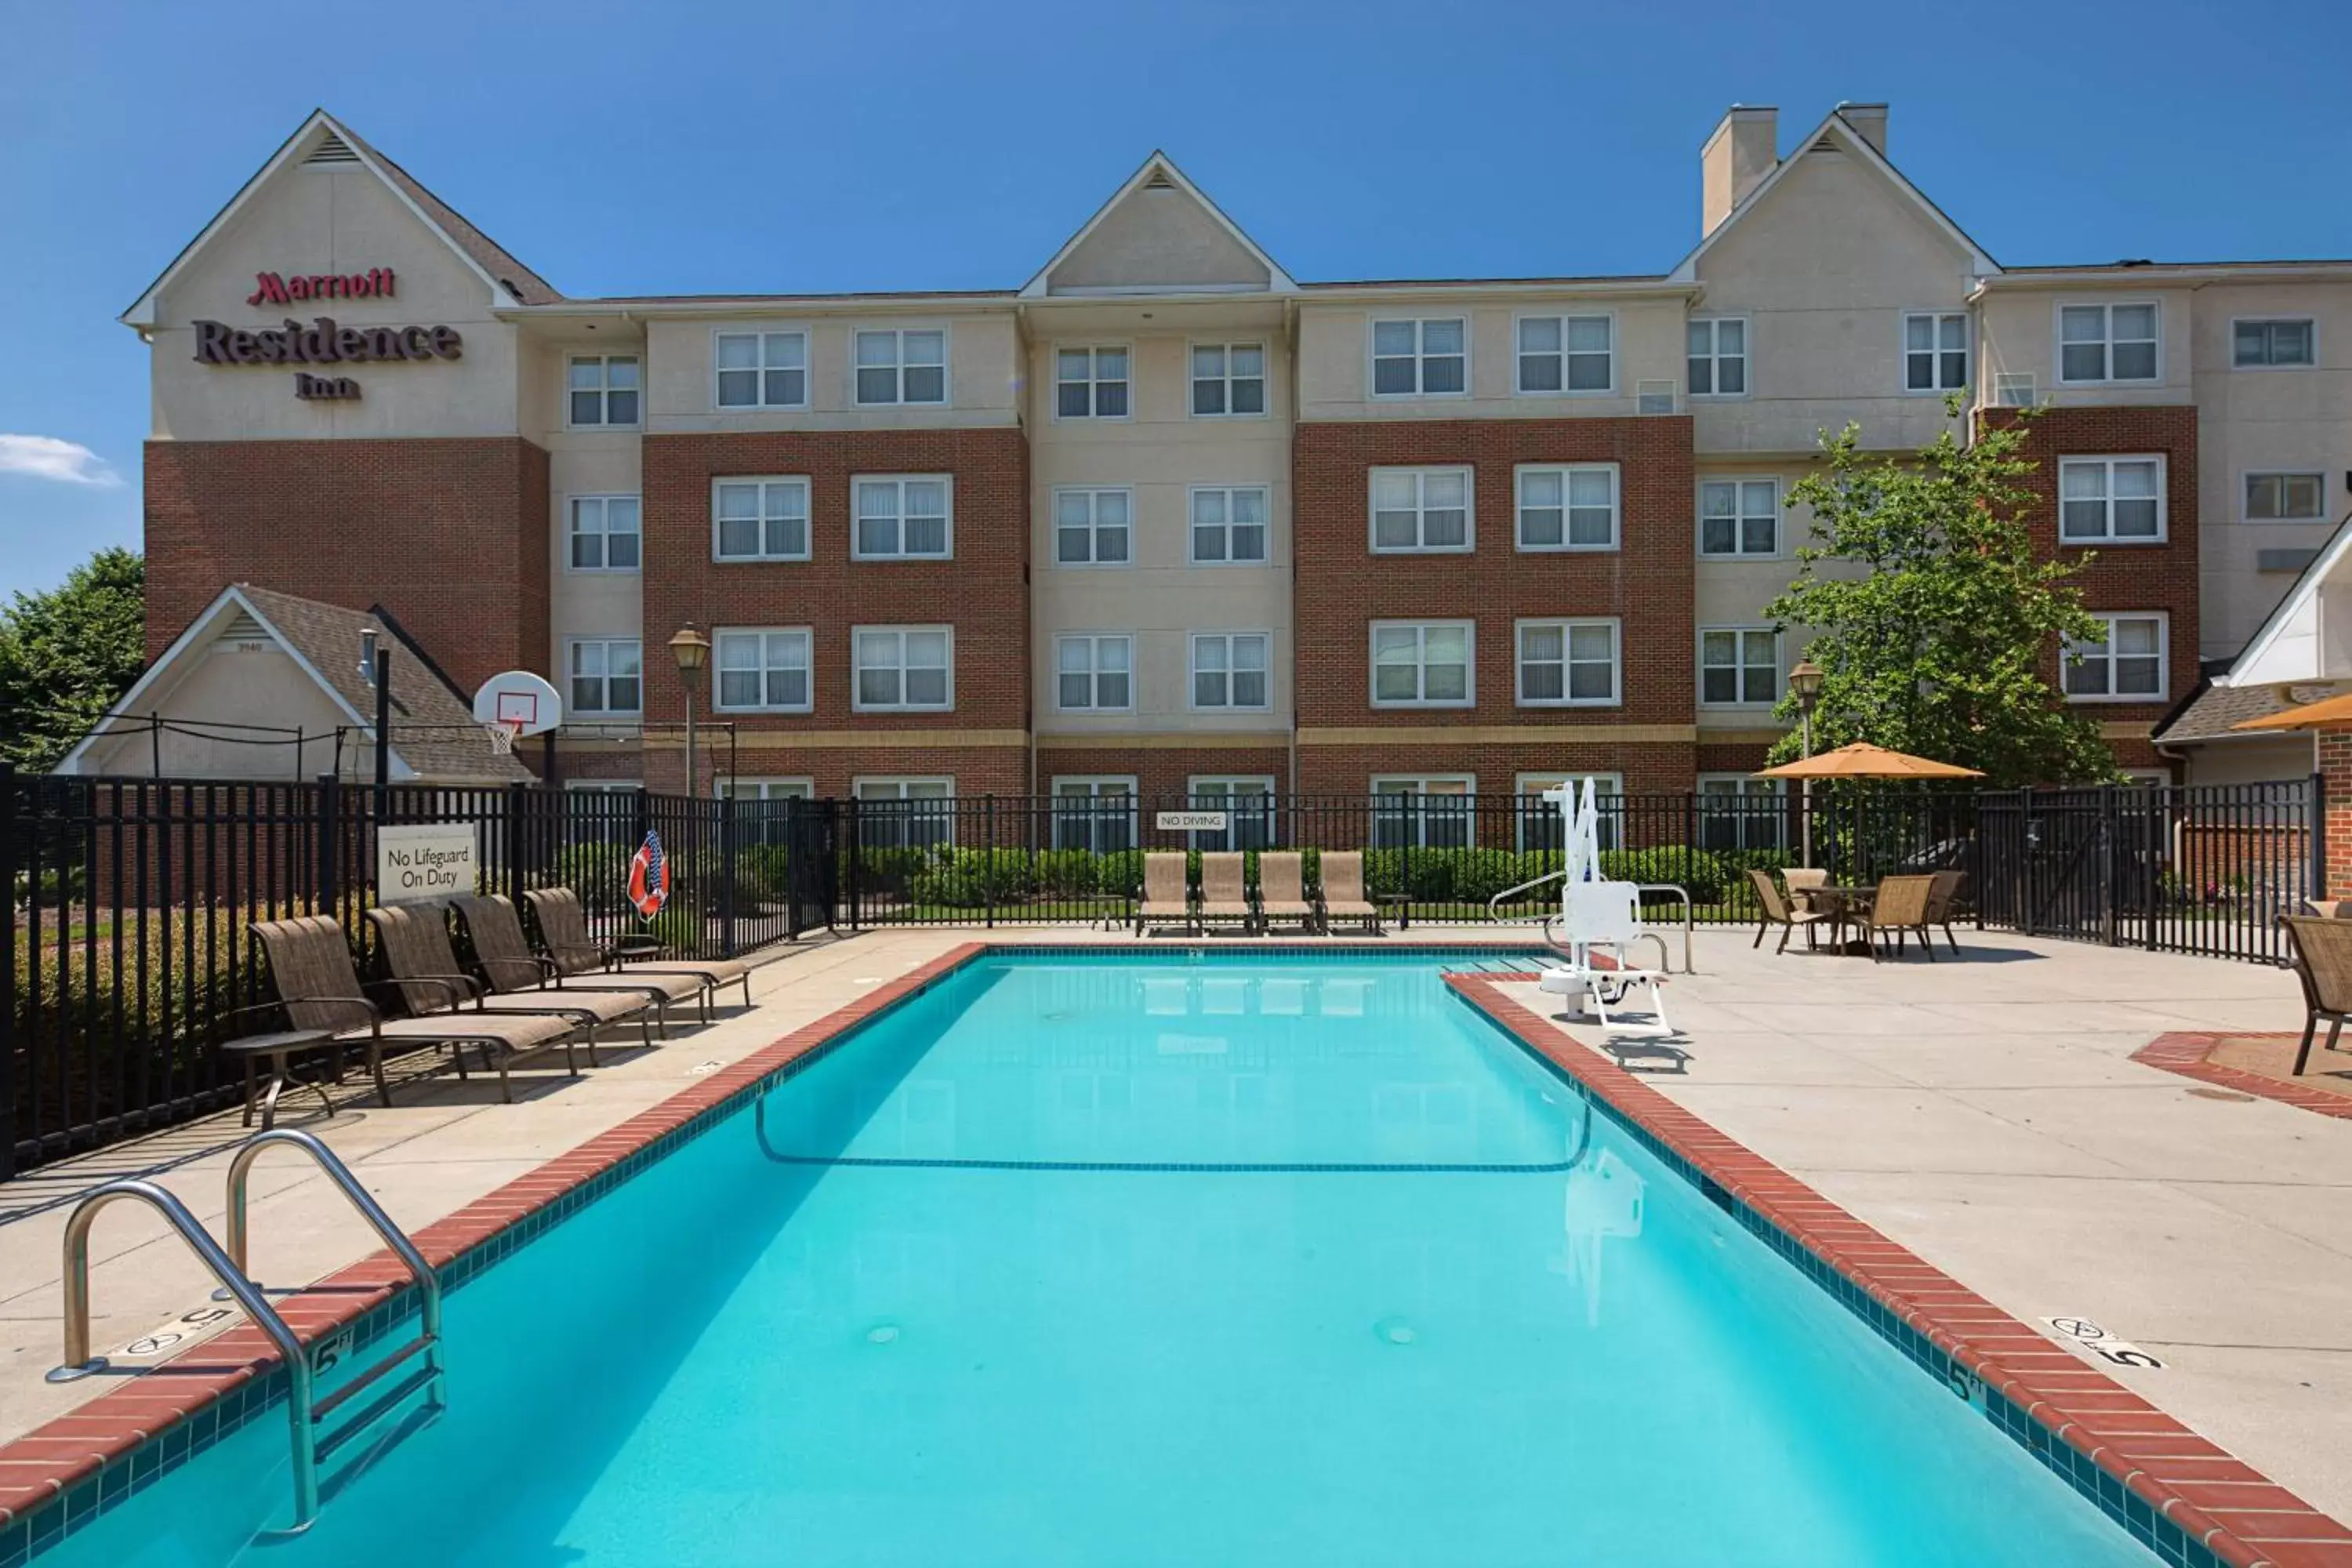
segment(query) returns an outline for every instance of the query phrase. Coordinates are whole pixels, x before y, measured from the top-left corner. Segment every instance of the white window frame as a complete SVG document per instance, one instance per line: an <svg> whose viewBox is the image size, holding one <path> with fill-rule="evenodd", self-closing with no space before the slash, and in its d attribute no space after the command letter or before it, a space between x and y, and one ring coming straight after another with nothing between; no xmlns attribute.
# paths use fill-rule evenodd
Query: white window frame
<svg viewBox="0 0 2352 1568"><path fill-rule="evenodd" d="M1052 370L1051 380L1051 420L1091 423L1128 421L1133 417L1136 388L1136 353L1131 342L1083 340L1051 344ZM1088 374L1084 382L1066 382L1063 379L1061 355L1066 353L1087 354ZM1087 412L1069 415L1062 411L1063 386L1081 384L1087 388ZM1112 384L1123 387L1125 408L1118 414L1104 414L1097 411L1100 399L1099 388ZM1106 352L1125 355L1126 376L1107 381L1099 374L1099 356Z"/></svg>
<svg viewBox="0 0 2352 1568"><path fill-rule="evenodd" d="M2086 704L2163 704L2169 701L2169 637L2168 612L2158 610L2117 610L2090 612L2105 626L2105 638L2095 647L2111 648L2119 621L2152 621L2156 627L2157 690L2150 692L2115 692L2114 655L2103 653L2096 661L2085 659L2079 663L2099 662L2106 667L2106 692L2079 693L2069 689L2068 677L2077 663L2078 646L2069 642L2062 645L2060 689L2066 702Z"/></svg>
<svg viewBox="0 0 2352 1568"><path fill-rule="evenodd" d="M850 483L850 529L851 560L861 562L928 562L953 560L955 535L955 477L949 473L864 473L853 475ZM911 483L936 482L942 486L945 518L942 549L937 552L910 552L906 550L906 487ZM896 485L898 500L896 513L899 550L887 552L868 552L863 548L861 496L863 488L870 484Z"/></svg>
<svg viewBox="0 0 2352 1568"><path fill-rule="evenodd" d="M581 636L564 638L564 704L567 714L601 719L633 719L642 716L645 674L642 637ZM609 700L611 682L615 679L610 671L611 649L616 646L630 646L637 650L639 703L630 708L600 707L587 708L576 702L576 683L581 678L577 668L578 649L592 644L604 648L606 670L595 678L604 682L606 695Z"/></svg>
<svg viewBox="0 0 2352 1568"><path fill-rule="evenodd" d="M953 406L952 334L948 323L851 326L847 394L852 408L946 408ZM909 368L931 368L927 361L910 366L906 355L905 339L910 334L934 332L940 337L940 396L937 399L910 400L905 396L906 374ZM858 342L863 336L887 334L893 338L893 386L897 395L885 399L867 400L860 395ZM878 365L864 368L883 369Z"/></svg>
<svg viewBox="0 0 2352 1568"><path fill-rule="evenodd" d="M1264 567L1272 562L1272 487L1265 484L1238 483L1234 484L1200 484L1188 486L1186 496L1186 558L1188 565L1214 568L1235 567L1252 568ZM1260 554L1243 559L1233 553L1234 522L1234 497L1244 492L1255 492L1260 497L1263 515L1258 527L1262 536ZM1226 542L1226 554L1222 557L1203 557L1198 553L1198 523L1195 518L1200 496L1213 493L1225 496L1225 519L1221 527Z"/></svg>
<svg viewBox="0 0 2352 1568"><path fill-rule="evenodd" d="M744 325L713 326L710 338L711 374L710 393L712 411L722 415L782 410L806 410L810 405L810 391L813 374L813 334L806 325ZM720 341L731 338L752 338L757 363L749 373L754 376L758 397L751 403L728 404L721 400L721 374L745 374L744 369L723 367L720 363ZM769 376L796 368L787 365L770 366L767 360L771 339L798 338L800 346L801 396L791 402L771 401L767 395Z"/></svg>
<svg viewBox="0 0 2352 1568"><path fill-rule="evenodd" d="M1097 853L1114 853L1135 847L1139 842L1139 790L1138 775L1059 774L1051 777L1048 792L1052 847L1055 849L1082 848ZM1106 810L1101 803L1124 799L1125 805L1125 844L1107 851L1096 839L1096 832L1108 822L1116 822L1118 814ZM1061 803L1082 798L1092 803L1086 813L1065 816ZM1066 843L1066 826L1083 823L1087 844ZM1065 794L1064 785L1086 786L1086 795Z"/></svg>
<svg viewBox="0 0 2352 1568"><path fill-rule="evenodd" d="M1187 639L1187 670L1186 695L1188 710L1202 712L1271 712L1275 684L1274 638L1270 630L1244 628L1188 633ZM1264 646L1265 701L1248 705L1234 700L1237 672L1234 644L1243 638L1257 638ZM1199 654L1202 643L1212 641L1223 643L1225 648L1226 702L1204 704L1199 700L1198 679L1202 672Z"/></svg>
<svg viewBox="0 0 2352 1568"><path fill-rule="evenodd" d="M628 492L593 492L566 496L565 502L564 570L570 574L601 575L642 574L644 556L644 511L641 495ZM626 501L635 511L635 528L630 531L636 540L636 563L622 567L609 564L613 534L610 525L611 502ZM600 554L606 563L584 567L575 563L576 542L584 535L581 523L583 503L594 503L600 525L592 535L600 541Z"/></svg>
<svg viewBox="0 0 2352 1568"><path fill-rule="evenodd" d="M1135 638L1132 633L1090 632L1058 633L1054 638L1053 689L1055 711L1073 714L1132 713L1135 704ZM1063 661L1065 646L1084 643L1087 647L1087 668L1085 673L1088 685L1089 702L1074 707L1064 702L1061 683L1066 671ZM1125 675L1127 686L1125 702L1108 705L1100 701L1101 683L1106 673ZM1103 644L1119 644L1125 650L1126 659L1124 671L1105 671L1100 657Z"/></svg>
<svg viewBox="0 0 2352 1568"><path fill-rule="evenodd" d="M915 799L956 799L953 775L857 775L851 780L851 798L898 801ZM945 793L938 795L913 795L906 793L909 788L940 786ZM886 788L898 790L897 795L868 796L865 792L869 788Z"/></svg>
<svg viewBox="0 0 2352 1568"><path fill-rule="evenodd" d="M727 564L768 562L805 562L813 559L813 486L809 477L792 475L719 475L712 478L710 491L711 531L711 558L714 563ZM756 553L732 554L723 552L719 495L722 489L731 486L758 486L760 549ZM803 546L798 552L772 552L767 550L770 489L798 490Z"/></svg>
<svg viewBox="0 0 2352 1568"><path fill-rule="evenodd" d="M710 634L711 650L709 662L710 707L713 712L741 713L808 713L814 711L817 678L814 632L811 626L739 626L714 627ZM752 704L737 704L724 700L726 667L721 662L727 638L759 637L761 662L758 668L762 700ZM801 648L804 697L799 703L772 703L767 700L769 677L773 670L790 666L771 666L767 661L770 637L798 637Z"/></svg>
<svg viewBox="0 0 2352 1568"><path fill-rule="evenodd" d="M1752 321L1742 314L1692 315L1685 318L1684 381L1686 397L1712 401L1736 400L1752 395L1754 385L1755 342ZM1720 391L1720 366L1727 358L1737 358L1740 363L1742 386L1738 392ZM1720 327L1727 321L1739 324L1742 347L1738 355L1726 355L1720 352ZM1688 347L1689 327L1707 325L1709 352L1703 357L1691 353ZM1709 364L1709 390L1697 391L1689 369L1692 359L1704 357Z"/></svg>
<svg viewBox="0 0 2352 1568"><path fill-rule="evenodd" d="M1769 561L1783 557L1785 499L1780 478L1772 474L1708 474L1699 476L1695 500L1695 552L1702 561ZM1706 492L1708 485L1733 487L1736 498L1733 514L1735 548L1727 552L1706 549ZM1772 489L1772 546L1769 551L1759 552L1747 550L1747 486L1768 483Z"/></svg>
<svg viewBox="0 0 2352 1568"><path fill-rule="evenodd" d="M1695 663L1697 685L1696 706L1709 710L1768 710L1776 706L1784 690L1785 674L1782 665L1782 637L1777 627L1749 624L1716 624L1696 627ZM1748 637L1761 634L1772 637L1773 696L1761 701L1747 697L1745 671L1755 667L1746 661ZM1730 668L1741 673L1738 684L1740 695L1730 700L1710 700L1706 694L1706 677L1708 668ZM1709 634L1737 634L1735 649L1739 660L1729 667L1710 667L1705 662L1706 642Z"/></svg>
<svg viewBox="0 0 2352 1568"><path fill-rule="evenodd" d="M956 781L952 775L861 775L851 778L850 794L852 801L883 804L907 804L918 801L938 802L943 807L934 816L921 816L910 811L902 817L866 818L860 824L864 845L869 847L919 848L953 846L958 816ZM918 796L908 792L918 787L928 792ZM867 790L896 792L867 795Z"/></svg>
<svg viewBox="0 0 2352 1568"><path fill-rule="evenodd" d="M1118 485L1076 485L1054 487L1049 496L1050 563L1055 570L1128 570L1135 565L1137 534L1134 495L1131 487ZM1086 561L1067 561L1061 556L1062 505L1066 497L1087 496L1088 519L1086 528L1089 556ZM1126 554L1123 560L1107 561L1100 558L1101 535L1107 526L1100 521L1100 497L1112 494L1119 495L1125 501L1126 520L1119 527L1126 536Z"/></svg>
<svg viewBox="0 0 2352 1568"><path fill-rule="evenodd" d="M1275 841L1275 816L1277 782L1274 775L1191 774L1186 781L1185 805L1191 810L1225 810L1228 823L1225 830L1197 829L1187 832L1188 848L1206 850L1242 850L1264 847ZM1255 831L1244 831L1247 823Z"/></svg>
<svg viewBox="0 0 2352 1568"><path fill-rule="evenodd" d="M807 776L775 776L756 775L718 779L715 783L718 797L752 800L815 799L814 779Z"/></svg>
<svg viewBox="0 0 2352 1568"><path fill-rule="evenodd" d="M1473 384L1472 336L1473 316L1466 310L1457 314L1410 315L1375 315L1367 320L1365 344L1365 384L1368 401L1393 401L1467 398ZM1414 328L1414 348L1411 357L1414 369L1414 389L1382 393L1378 388L1377 361L1402 356L1379 354L1376 347L1380 326L1409 323ZM1432 356L1425 348L1426 328L1431 322L1456 322L1462 332L1462 387L1456 391L1427 391L1427 362L1433 357L1450 358L1454 355Z"/></svg>
<svg viewBox="0 0 2352 1568"><path fill-rule="evenodd" d="M1263 419L1270 416L1272 352L1265 340L1240 339L1236 340L1188 340L1185 352L1185 398L1188 417L1205 419ZM1196 391L1199 382L1215 380L1222 385L1226 407L1223 412L1202 413L1196 407ZM1255 411L1237 411L1233 408L1234 382L1255 379L1259 383L1259 408ZM1234 376L1231 359L1236 350L1255 349L1260 355L1260 374L1255 378ZM1215 349L1223 353L1225 369L1220 377L1208 377L1198 374L1193 357L1197 351Z"/></svg>
<svg viewBox="0 0 2352 1568"><path fill-rule="evenodd" d="M2144 386L2161 384L2165 377L2165 327L2162 302L2159 299L2087 300L2061 297L2053 305L2053 379L2061 387ZM2153 311L2153 373L2147 377L2118 377L2114 374L2116 339L2114 332L2115 310L2144 307ZM2105 372L2101 376L2079 378L2068 375L2065 362L2064 312L2069 310L2097 309L2103 311L2102 363ZM2147 340L2124 340L2136 342Z"/></svg>
<svg viewBox="0 0 2352 1568"><path fill-rule="evenodd" d="M1432 620L1373 619L1368 627L1368 694L1370 707L1384 710L1405 709L1467 710L1476 707L1477 692L1476 623L1473 618ZM1411 699L1382 699L1379 693L1378 641L1382 630L1410 629L1416 633L1416 690L1423 694ZM1465 695L1459 699L1431 699L1426 696L1428 664L1426 651L1428 632L1440 628L1460 628L1465 634Z"/></svg>
<svg viewBox="0 0 2352 1568"><path fill-rule="evenodd" d="M2238 486L2239 513L2242 521L2252 526L2307 526L2327 521L2329 512L2327 475L2325 469L2262 468L2245 470L2241 473ZM2317 479L2319 488L2318 510L2307 516L2256 517L2252 510L2252 489L2255 481L2263 479Z"/></svg>
<svg viewBox="0 0 2352 1568"><path fill-rule="evenodd" d="M1466 554L1475 552L1477 518L1475 468L1470 464L1442 464L1434 465L1386 465L1370 467L1367 471L1367 542L1373 554ZM1464 541L1459 544L1425 544L1428 507L1426 500L1427 480L1433 475L1460 474L1464 482ZM1415 481L1414 521L1416 543L1409 545L1384 545L1380 542L1378 526L1380 480L1385 476L1411 476Z"/></svg>
<svg viewBox="0 0 2352 1568"><path fill-rule="evenodd" d="M2266 314L2234 318L2230 322L2231 366L2231 371L2265 372L2305 372L2319 368L2321 344L2316 316L2309 315ZM2298 322L2305 326L2311 348L2310 360L2301 363L2243 363L2237 359L2237 337L2240 327L2246 325L2271 326L2288 322Z"/></svg>
<svg viewBox="0 0 2352 1568"><path fill-rule="evenodd" d="M1624 685L1622 622L1619 617L1526 617L1514 623L1513 665L1515 706L1525 708L1617 707L1622 704ZM1609 635L1610 693L1604 698L1577 697L1571 694L1574 662L1570 658L1573 631L1596 627L1605 629ZM1525 641L1528 632L1538 629L1557 629L1562 637L1560 667L1563 695L1557 698L1533 698L1527 693L1526 671L1528 662Z"/></svg>
<svg viewBox="0 0 2352 1568"><path fill-rule="evenodd" d="M570 778L563 781L563 788L569 792L617 795L635 793L645 787L642 779L596 778L589 779Z"/></svg>
<svg viewBox="0 0 2352 1568"><path fill-rule="evenodd" d="M2161 545L2168 542L2168 464L2165 454L2144 452L2114 454L2068 454L2058 458L2055 497L2057 541L2062 547L2127 548ZM2116 464L2153 462L2156 475L2156 531L2148 536L2118 537L2115 531L2115 468ZM2104 467L2105 531L2097 534L2076 534L2067 531L2065 479L2068 469L2095 464Z"/></svg>
<svg viewBox="0 0 2352 1568"><path fill-rule="evenodd" d="M1577 784L1580 798L1581 784L1588 779L1595 783L1597 801L1625 795L1624 775L1621 772L1568 771L1564 772L1520 772L1514 776L1514 799L1523 801L1567 782ZM1539 811L1522 805L1515 813L1515 847L1521 851L1538 848L1560 849L1564 829L1562 819L1547 805ZM1600 809L1596 846L1605 852L1620 847L1620 826L1624 814L1622 808L1616 812ZM1544 825L1544 832L1530 836L1529 827L1538 821Z"/></svg>
<svg viewBox="0 0 2352 1568"><path fill-rule="evenodd" d="M1608 397L1617 395L1618 326L1616 312L1610 310L1572 310L1563 309L1521 311L1513 316L1511 344L1513 395L1536 398ZM1600 321L1607 326L1610 344L1605 353L1607 377L1605 384L1597 388L1573 388L1569 385L1570 351L1568 346L1569 322L1575 321ZM1531 353L1521 345L1524 324L1536 320L1559 322L1561 346L1559 350L1561 386L1557 389L1529 389L1525 384L1525 361ZM1589 356L1591 351L1578 351L1579 356ZM1539 357L1548 351L1532 351Z"/></svg>
<svg viewBox="0 0 2352 1568"><path fill-rule="evenodd" d="M1789 840L1788 795L1785 780L1758 778L1740 773L1702 772L1694 779L1695 807L1699 847L1713 852L1785 851ZM1745 807L1717 819L1731 824L1736 843L1718 847L1708 842L1709 799L1771 800L1779 809L1771 813ZM1753 842L1755 836L1768 838L1769 842ZM1769 833L1756 834L1759 827L1769 827Z"/></svg>
<svg viewBox="0 0 2352 1568"><path fill-rule="evenodd" d="M1429 830L1431 815L1418 805L1406 808L1410 815L1402 819L1383 811L1380 804L1381 797L1407 796L1417 802L1431 798L1476 800L1477 782L1475 773L1383 773L1370 776L1367 792L1374 798L1371 813L1371 837L1374 847L1400 847L1382 841L1382 827L1388 824L1402 821L1409 826L1409 840L1412 847L1470 847L1469 844L1430 843ZM1446 823L1458 822L1475 837L1474 806L1454 815L1441 815L1437 820Z"/></svg>
<svg viewBox="0 0 2352 1568"><path fill-rule="evenodd" d="M1522 463L1514 469L1513 536L1516 552L1527 553L1610 552L1622 548L1622 483L1620 465L1614 462L1576 462L1569 463ZM1573 480L1577 475L1604 473L1609 481L1609 537L1601 543L1576 542L1572 537L1572 512L1580 509L1572 505ZM1528 477L1538 473L1560 475L1561 493L1561 541L1557 543L1529 543L1526 527Z"/></svg>
<svg viewBox="0 0 2352 1568"><path fill-rule="evenodd" d="M1900 317L1897 367L1899 389L1904 395L1917 397L1942 397L1972 386L1976 363L1973 315L1968 310L1924 309L1904 311ZM1909 345L1911 323L1923 319L1934 323L1931 333L1936 342L1928 352L1932 369L1931 385L1916 389L1910 383L1911 358L1919 352ZM1955 319L1962 324L1962 368L1958 384L1944 384L1945 356L1950 352L1940 346L1943 324Z"/></svg>
<svg viewBox="0 0 2352 1568"><path fill-rule="evenodd" d="M561 370L565 429L579 431L641 429L644 421L646 394L645 356L641 350L625 353L579 352L567 350L563 355ZM596 394L601 418L584 423L574 417L572 372L574 365L593 362L599 365L599 384L594 389L580 388ZM616 390L635 395L635 417L625 421L609 418L612 396ZM616 360L635 364L637 382L633 388L615 389L610 385L610 366Z"/></svg>
<svg viewBox="0 0 2352 1568"><path fill-rule="evenodd" d="M955 696L955 628L950 625L878 624L852 626L850 645L850 685L853 711L879 713L953 711ZM915 703L905 700L906 681L905 638L910 634L940 633L944 638L944 700L937 703ZM863 640L869 636L896 635L899 639L899 661L895 667L900 677L900 700L893 703L869 703L864 698L862 676L867 668L862 661Z"/></svg>

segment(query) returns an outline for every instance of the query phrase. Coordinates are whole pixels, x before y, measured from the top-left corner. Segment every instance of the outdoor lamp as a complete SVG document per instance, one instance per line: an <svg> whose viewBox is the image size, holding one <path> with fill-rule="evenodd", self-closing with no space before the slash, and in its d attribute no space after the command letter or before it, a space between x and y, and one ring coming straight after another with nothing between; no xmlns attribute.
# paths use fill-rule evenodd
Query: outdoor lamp
<svg viewBox="0 0 2352 1568"><path fill-rule="evenodd" d="M1801 710L1809 713L1817 701L1825 679L1825 672L1807 658L1801 660L1789 671L1788 683Z"/></svg>
<svg viewBox="0 0 2352 1568"><path fill-rule="evenodd" d="M686 701L686 751L687 793L691 797L698 793L696 749L695 690L699 674L705 668L712 644L690 621L680 627L667 642L683 679Z"/></svg>
<svg viewBox="0 0 2352 1568"><path fill-rule="evenodd" d="M1789 689L1799 704L1801 727L1801 755L1809 761L1812 751L1811 718L1825 680L1825 672L1809 658L1802 658L1788 672ZM1811 803L1811 779L1805 779L1801 787L1801 861L1808 868L1812 865L1812 823Z"/></svg>

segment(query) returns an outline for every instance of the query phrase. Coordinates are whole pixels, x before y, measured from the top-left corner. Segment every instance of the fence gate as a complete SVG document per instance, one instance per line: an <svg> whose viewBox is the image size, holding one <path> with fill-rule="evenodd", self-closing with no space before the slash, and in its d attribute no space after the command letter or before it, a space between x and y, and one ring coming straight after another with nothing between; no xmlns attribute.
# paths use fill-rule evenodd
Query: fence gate
<svg viewBox="0 0 2352 1568"><path fill-rule="evenodd" d="M813 928L835 926L840 898L840 860L838 850L840 807L835 801L787 800L784 839L786 848L785 928L787 938L796 938Z"/></svg>

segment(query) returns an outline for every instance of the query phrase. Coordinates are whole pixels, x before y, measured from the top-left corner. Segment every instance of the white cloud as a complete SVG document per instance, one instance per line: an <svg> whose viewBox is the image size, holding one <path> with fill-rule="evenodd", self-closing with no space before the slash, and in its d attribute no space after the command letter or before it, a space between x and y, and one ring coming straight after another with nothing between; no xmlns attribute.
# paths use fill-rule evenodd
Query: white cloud
<svg viewBox="0 0 2352 1568"><path fill-rule="evenodd" d="M0 474L17 474L61 482L106 487L118 486L123 481L88 447L58 437L33 435L0 434Z"/></svg>

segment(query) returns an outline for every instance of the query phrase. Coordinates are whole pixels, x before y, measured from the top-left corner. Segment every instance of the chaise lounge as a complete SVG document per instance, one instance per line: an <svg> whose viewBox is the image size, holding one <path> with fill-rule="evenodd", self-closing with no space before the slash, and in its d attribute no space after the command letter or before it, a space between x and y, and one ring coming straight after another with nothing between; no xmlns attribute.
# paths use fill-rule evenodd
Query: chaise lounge
<svg viewBox="0 0 2352 1568"><path fill-rule="evenodd" d="M737 959L702 960L680 959L652 952L639 952L624 945L604 946L594 942L589 933L584 910L577 893L566 887L529 890L524 895L536 916L550 953L563 976L593 973L637 974L679 974L698 977L705 987L707 1000L714 1000L720 987L740 984L745 1006L751 1005L751 964Z"/></svg>

